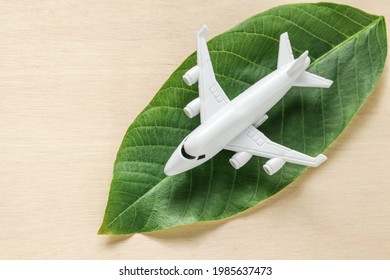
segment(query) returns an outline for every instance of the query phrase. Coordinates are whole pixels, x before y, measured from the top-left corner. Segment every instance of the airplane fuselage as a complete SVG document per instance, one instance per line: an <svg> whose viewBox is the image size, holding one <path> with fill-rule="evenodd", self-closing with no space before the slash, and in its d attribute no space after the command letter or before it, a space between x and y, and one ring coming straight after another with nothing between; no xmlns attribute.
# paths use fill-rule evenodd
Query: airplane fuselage
<svg viewBox="0 0 390 280"><path fill-rule="evenodd" d="M292 75L286 74L293 61L274 71L257 82L220 109L216 112L200 125L184 139L172 156L170 160L174 161L179 156L186 158L186 163L177 168L177 173L183 172L201 164L208 160L221 151L230 142L249 126L254 124L264 116L291 88L294 82L306 69L310 63L309 59L301 68Z"/></svg>

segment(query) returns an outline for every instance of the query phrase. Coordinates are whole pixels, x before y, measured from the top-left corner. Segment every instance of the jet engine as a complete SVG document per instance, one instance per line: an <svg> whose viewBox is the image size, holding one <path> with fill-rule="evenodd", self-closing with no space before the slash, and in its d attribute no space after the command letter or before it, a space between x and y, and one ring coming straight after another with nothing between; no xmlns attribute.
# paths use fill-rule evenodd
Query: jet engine
<svg viewBox="0 0 390 280"><path fill-rule="evenodd" d="M182 78L183 78L184 82L189 86L193 85L194 84L198 81L200 70L198 65L197 65L193 67L184 74Z"/></svg>
<svg viewBox="0 0 390 280"><path fill-rule="evenodd" d="M190 118L192 118L197 115L198 115L200 111L200 108L201 102L199 97L193 100L189 103L188 103L184 109L185 114Z"/></svg>
<svg viewBox="0 0 390 280"><path fill-rule="evenodd" d="M253 155L247 152L238 152L232 156L229 161L232 166L236 169L238 169L245 165L251 158L252 156Z"/></svg>
<svg viewBox="0 0 390 280"><path fill-rule="evenodd" d="M285 160L278 158L275 158L268 160L264 166L263 167L264 171L269 175L273 175L274 174L282 168L286 162Z"/></svg>

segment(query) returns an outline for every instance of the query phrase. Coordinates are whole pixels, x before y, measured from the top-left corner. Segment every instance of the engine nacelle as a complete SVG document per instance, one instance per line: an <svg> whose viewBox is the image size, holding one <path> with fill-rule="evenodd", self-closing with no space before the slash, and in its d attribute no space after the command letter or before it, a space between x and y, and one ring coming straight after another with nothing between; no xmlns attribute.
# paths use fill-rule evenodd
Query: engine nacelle
<svg viewBox="0 0 390 280"><path fill-rule="evenodd" d="M185 114L190 118L192 118L200 113L200 108L201 102L199 97L193 100L189 103L188 103L184 109Z"/></svg>
<svg viewBox="0 0 390 280"><path fill-rule="evenodd" d="M236 169L238 169L245 165L251 158L253 155L247 152L238 152L232 156L229 161L232 166Z"/></svg>
<svg viewBox="0 0 390 280"><path fill-rule="evenodd" d="M194 84L198 81L200 70L198 65L197 65L193 67L184 74L182 78L183 78L184 82L189 86L190 86Z"/></svg>
<svg viewBox="0 0 390 280"><path fill-rule="evenodd" d="M264 166L263 167L264 171L269 175L272 175L279 171L284 165L286 162L285 160L278 158L275 158L268 160Z"/></svg>

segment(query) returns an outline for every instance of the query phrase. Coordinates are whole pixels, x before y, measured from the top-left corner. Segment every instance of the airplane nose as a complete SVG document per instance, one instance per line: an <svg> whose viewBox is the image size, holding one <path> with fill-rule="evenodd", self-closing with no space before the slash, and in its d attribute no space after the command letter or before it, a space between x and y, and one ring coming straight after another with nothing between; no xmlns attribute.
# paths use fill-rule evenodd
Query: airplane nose
<svg viewBox="0 0 390 280"><path fill-rule="evenodd" d="M165 166L164 171L164 172L167 176L171 176L176 175L182 172L181 170L183 166L183 160L180 155L178 149L176 149L169 159Z"/></svg>
<svg viewBox="0 0 390 280"><path fill-rule="evenodd" d="M164 173L168 176L172 176L177 174L174 171L174 167L172 165L170 160L169 159L166 165L165 164Z"/></svg>
<svg viewBox="0 0 390 280"><path fill-rule="evenodd" d="M190 160L184 158L181 154L181 145L178 146L178 147L173 153L166 164L164 168L164 172L167 176L171 176L179 174L193 168L201 163L202 163L202 161Z"/></svg>

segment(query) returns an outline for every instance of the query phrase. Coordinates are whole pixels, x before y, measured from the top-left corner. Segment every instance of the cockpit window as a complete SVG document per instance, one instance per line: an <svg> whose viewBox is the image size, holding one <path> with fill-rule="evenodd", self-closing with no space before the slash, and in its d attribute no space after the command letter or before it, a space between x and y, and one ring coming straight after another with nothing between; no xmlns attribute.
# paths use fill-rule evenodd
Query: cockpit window
<svg viewBox="0 0 390 280"><path fill-rule="evenodd" d="M183 143L181 150L181 152L183 156L184 157L191 160L197 158L194 156L189 155L185 150L184 145Z"/></svg>
<svg viewBox="0 0 390 280"><path fill-rule="evenodd" d="M201 154L198 158L198 160L204 159L206 157L204 153L202 156Z"/></svg>

